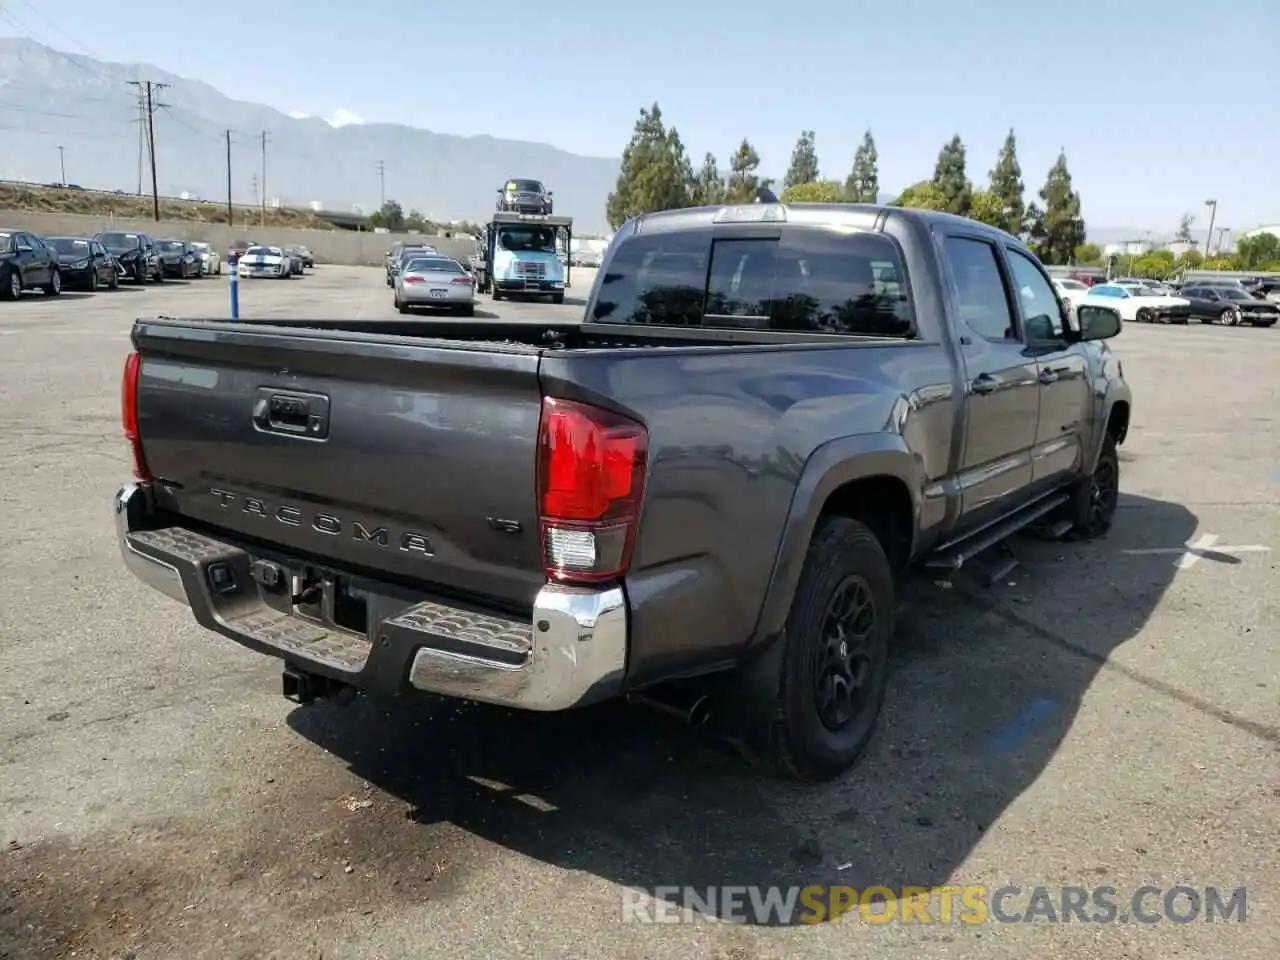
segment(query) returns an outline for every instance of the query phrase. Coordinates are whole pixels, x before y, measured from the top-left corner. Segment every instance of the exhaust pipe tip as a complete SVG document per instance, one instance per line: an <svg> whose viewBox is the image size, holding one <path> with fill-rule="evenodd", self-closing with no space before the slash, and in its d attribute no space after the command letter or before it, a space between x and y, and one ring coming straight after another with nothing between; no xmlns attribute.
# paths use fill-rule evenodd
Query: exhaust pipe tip
<svg viewBox="0 0 1280 960"><path fill-rule="evenodd" d="M692 727L700 727L706 724L710 717L710 699L706 696L702 696L695 700L688 710L687 721Z"/></svg>
<svg viewBox="0 0 1280 960"><path fill-rule="evenodd" d="M687 703L674 703L666 699L638 693L628 695L628 701L673 717L692 727L701 727L709 720L711 711L711 701L707 695L699 695Z"/></svg>

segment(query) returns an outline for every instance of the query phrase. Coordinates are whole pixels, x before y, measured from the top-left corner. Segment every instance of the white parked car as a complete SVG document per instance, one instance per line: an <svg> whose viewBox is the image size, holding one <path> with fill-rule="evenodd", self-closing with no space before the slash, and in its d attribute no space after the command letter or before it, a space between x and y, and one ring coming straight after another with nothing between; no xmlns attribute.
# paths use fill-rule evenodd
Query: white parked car
<svg viewBox="0 0 1280 960"><path fill-rule="evenodd" d="M1066 310L1070 313L1089 292L1089 286L1080 281L1068 278L1052 280L1053 285Z"/></svg>
<svg viewBox="0 0 1280 960"><path fill-rule="evenodd" d="M238 261L238 273L241 278L258 278L262 277L287 279L293 277L292 260L280 247L268 246L250 246Z"/></svg>
<svg viewBox="0 0 1280 960"><path fill-rule="evenodd" d="M211 244L200 242L193 242L191 245L200 259L202 276L220 276L222 272L220 255Z"/></svg>
<svg viewBox="0 0 1280 960"><path fill-rule="evenodd" d="M1140 283L1107 283L1093 286L1077 307L1085 305L1108 307L1117 310L1123 322L1154 322L1187 324L1190 317L1190 302L1184 298L1161 294Z"/></svg>

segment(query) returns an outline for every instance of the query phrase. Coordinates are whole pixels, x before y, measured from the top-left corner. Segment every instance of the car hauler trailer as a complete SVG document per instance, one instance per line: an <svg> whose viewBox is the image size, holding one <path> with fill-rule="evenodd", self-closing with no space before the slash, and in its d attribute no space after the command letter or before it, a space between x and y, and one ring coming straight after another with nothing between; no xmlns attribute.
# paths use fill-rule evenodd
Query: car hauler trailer
<svg viewBox="0 0 1280 960"><path fill-rule="evenodd" d="M559 259L558 249L568 249L572 236L572 217L496 212L485 226L481 240L483 263L476 269L477 291L491 294L495 300L510 296L548 296L556 303L563 303L564 292L571 284L571 267Z"/></svg>

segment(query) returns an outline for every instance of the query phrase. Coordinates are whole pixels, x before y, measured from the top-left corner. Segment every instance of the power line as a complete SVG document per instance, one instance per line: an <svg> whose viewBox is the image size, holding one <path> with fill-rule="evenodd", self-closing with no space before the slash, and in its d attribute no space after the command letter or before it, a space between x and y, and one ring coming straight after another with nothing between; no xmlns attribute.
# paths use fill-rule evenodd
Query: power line
<svg viewBox="0 0 1280 960"><path fill-rule="evenodd" d="M232 130L225 130L226 152L227 178L227 193L228 227L234 227L234 211L232 197L232 173L231 158Z"/></svg>
<svg viewBox="0 0 1280 960"><path fill-rule="evenodd" d="M267 199L267 154L268 132L264 130L260 133L261 141L261 165L262 169L261 180L261 225L265 227L266 197Z"/></svg>
<svg viewBox="0 0 1280 960"><path fill-rule="evenodd" d="M148 80L146 81L127 81L131 85L136 86L141 91L145 92L145 116L147 152L149 153L152 185L153 209L154 219L159 222L160 216L155 141L154 117L156 109L165 106L155 99L155 94L170 85L165 83L159 83Z"/></svg>

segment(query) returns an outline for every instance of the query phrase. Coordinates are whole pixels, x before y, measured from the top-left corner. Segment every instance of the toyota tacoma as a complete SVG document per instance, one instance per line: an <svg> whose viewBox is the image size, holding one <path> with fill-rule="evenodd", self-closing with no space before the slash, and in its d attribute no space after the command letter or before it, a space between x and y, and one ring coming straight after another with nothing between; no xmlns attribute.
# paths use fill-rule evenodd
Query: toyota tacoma
<svg viewBox="0 0 1280 960"><path fill-rule="evenodd" d="M645 699L696 717L719 716L739 743L788 776L828 779L853 766L871 736L882 703L895 624L897 575L916 567L950 572L1026 526L1084 540L1107 531L1118 503L1118 446L1128 434L1131 400L1119 361L1103 341L1121 331L1118 312L1104 305L1064 312L1046 270L1014 236L950 214L875 206L758 204L643 214L617 230L579 322L139 319L123 369L123 418L135 474L113 503L124 563L146 583L190 608L199 625L283 662L284 694L303 703L321 696L437 694L535 711L559 711L615 697Z"/></svg>

